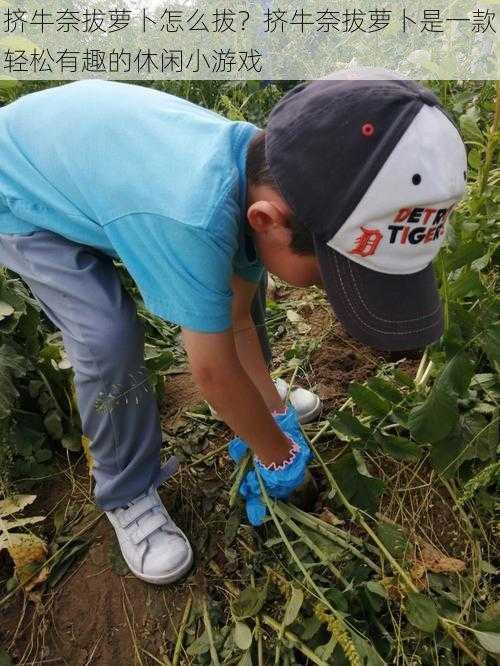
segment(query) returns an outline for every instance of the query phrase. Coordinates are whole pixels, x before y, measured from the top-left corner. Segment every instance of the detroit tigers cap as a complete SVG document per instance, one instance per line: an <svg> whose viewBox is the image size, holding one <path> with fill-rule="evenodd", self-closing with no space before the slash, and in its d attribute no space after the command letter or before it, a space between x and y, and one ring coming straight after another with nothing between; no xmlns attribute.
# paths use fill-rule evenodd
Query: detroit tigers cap
<svg viewBox="0 0 500 666"><path fill-rule="evenodd" d="M299 85L289 92L271 112L266 133L266 156L272 175L299 222L306 226L313 235L316 253L328 299L337 317L351 335L364 343L381 350L407 350L422 347L437 340L443 333L443 314L432 263L442 245L449 216L465 191L467 163L465 147L456 127L431 91L388 70L360 68L336 73L326 78Z"/></svg>

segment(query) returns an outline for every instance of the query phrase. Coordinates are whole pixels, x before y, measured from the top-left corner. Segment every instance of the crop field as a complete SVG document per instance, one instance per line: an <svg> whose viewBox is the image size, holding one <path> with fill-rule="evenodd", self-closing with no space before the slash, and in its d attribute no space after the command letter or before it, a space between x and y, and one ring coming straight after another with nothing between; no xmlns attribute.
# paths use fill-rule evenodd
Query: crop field
<svg viewBox="0 0 500 666"><path fill-rule="evenodd" d="M159 490L166 506L193 543L196 565L182 582L164 588L147 585L132 576L122 558L112 527L93 502L88 443L82 438L69 363L58 332L50 325L17 275L0 268L0 666L58 664L111 666L148 665L326 665L345 666L490 665L500 664L500 638L498 490L500 486L499 435L500 307L498 296L500 170L498 166L500 87L493 82L440 81L430 84L458 124L468 147L468 193L457 209L435 267L444 303L446 331L439 344L407 354L382 354L353 341L334 318L320 288L297 289L275 280L268 290L267 325L273 349L273 373L294 384L313 388L325 402L320 419L303 428L315 455L308 482L287 504L266 498L270 514L262 528L250 528L237 492L246 462L237 470L225 451L232 432L212 415L191 379L177 327L150 316L129 276L120 268L124 284L134 296L147 333L147 366L161 406L164 459L175 453L182 463L176 475ZM226 82L152 82L153 87L180 95L237 120L246 119L263 127L268 111L294 83ZM0 96L3 104L33 90L55 84L4 84Z"/></svg>

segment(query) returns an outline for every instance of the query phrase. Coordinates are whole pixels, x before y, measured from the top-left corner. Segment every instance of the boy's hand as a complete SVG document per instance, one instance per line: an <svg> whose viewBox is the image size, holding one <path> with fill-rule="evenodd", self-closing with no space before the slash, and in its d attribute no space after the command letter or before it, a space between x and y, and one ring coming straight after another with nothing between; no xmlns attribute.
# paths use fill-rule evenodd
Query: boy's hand
<svg viewBox="0 0 500 666"><path fill-rule="evenodd" d="M277 423L289 439L293 448L290 461L281 466L267 467L254 455L254 464L270 497L284 499L288 498L304 481L307 467L312 455L309 447L302 433L296 412L293 408L289 407L285 414L275 416ZM261 525L266 515L267 509L262 499L259 481L256 470L247 473L242 482L239 491L246 502L247 517L252 525ZM228 447L230 456L238 463L248 450L245 443L237 437L229 443Z"/></svg>

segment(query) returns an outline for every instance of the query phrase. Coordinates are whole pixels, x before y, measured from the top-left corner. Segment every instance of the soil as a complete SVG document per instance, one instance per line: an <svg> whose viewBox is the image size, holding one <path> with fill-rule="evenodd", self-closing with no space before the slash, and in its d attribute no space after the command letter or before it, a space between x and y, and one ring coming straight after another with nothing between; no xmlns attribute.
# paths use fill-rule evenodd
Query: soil
<svg viewBox="0 0 500 666"><path fill-rule="evenodd" d="M129 573L122 559L114 533L103 515L95 526L83 536L91 543L85 557L72 566L68 574L53 590L41 595L36 589L24 600L21 594L15 595L12 601L0 607L0 646L7 650L14 663L58 663L79 666L94 664L101 666L126 666L136 663L152 663L144 652L138 652L134 644L158 657L175 638L185 606L189 588L193 586L193 576L175 587L158 587L144 584ZM37 501L24 513L50 516L61 503L71 506L81 504L82 500L78 487L88 485L87 466L81 461L73 471L77 487L74 493L68 493L68 477L64 474L56 476L54 482L34 488L32 492L37 494ZM168 376L162 410L165 428L176 427L180 412L198 405L202 397L187 372ZM175 484L173 489L163 489L160 494L168 507L179 505ZM0 580L5 580L13 573L10 563L4 551L0 556ZM174 511L177 522L193 539L193 526L188 526L184 511ZM42 530L42 534L49 542L54 531L52 524ZM65 470L65 459L60 459L61 470Z"/></svg>
<svg viewBox="0 0 500 666"><path fill-rule="evenodd" d="M229 476L227 457L222 454L207 460L205 468L189 466L178 474L161 494L167 506L194 544L197 567L185 581L176 586L161 588L144 584L126 572L112 528L103 516L83 537L90 543L87 553L73 564L69 571L53 589L36 589L24 598L20 593L0 606L0 642L16 664L52 664L115 666L156 663L147 653L160 659L168 648L170 654L189 591L202 590L210 571L204 566L211 558L226 572L242 564L225 562L221 547L226 523L214 521L212 514ZM365 380L380 363L395 360L387 355L382 356L352 341L325 308L299 305L298 311L310 327L308 339L322 338L321 344L311 357L311 366L298 383L316 389L325 404L325 412L345 401L349 382ZM162 406L163 421L167 445L171 436L181 437L195 457L206 456L230 435L222 425L206 425L201 414L199 421L187 420L181 413L198 407L203 400L188 372L181 371L167 376L165 395ZM60 456L61 474L32 490L38 497L32 511L48 516L44 535L50 541L53 535L53 517L55 509L65 504L69 507L91 506L88 494L88 477L84 461L73 462L72 476L68 479L67 458ZM275 345L275 357L278 364L291 342L287 337ZM13 573L4 553L0 562L0 579L4 581ZM415 358L402 361L401 368L414 373ZM88 516L75 524L75 532L82 528ZM187 657L182 657L180 664L189 664ZM277 295L279 299L290 295L286 292ZM299 302L302 294L296 289Z"/></svg>
<svg viewBox="0 0 500 666"><path fill-rule="evenodd" d="M28 594L24 609L22 596L18 594L11 604L0 609L0 643L9 653L14 663L59 663L80 666L92 664L121 666L140 662L133 642L156 655L160 655L168 641L176 640L174 627L179 625L187 595L182 589L147 586L129 574L122 576L126 570L112 529L103 516L86 536L90 543L86 556L73 565L67 576L52 590L43 595L35 590ZM42 514L43 506L55 505L65 494L65 490L55 487L45 493L40 489L37 500L38 511ZM168 504L168 493L161 492ZM83 464L80 473L87 474ZM140 654L143 664L145 654Z"/></svg>

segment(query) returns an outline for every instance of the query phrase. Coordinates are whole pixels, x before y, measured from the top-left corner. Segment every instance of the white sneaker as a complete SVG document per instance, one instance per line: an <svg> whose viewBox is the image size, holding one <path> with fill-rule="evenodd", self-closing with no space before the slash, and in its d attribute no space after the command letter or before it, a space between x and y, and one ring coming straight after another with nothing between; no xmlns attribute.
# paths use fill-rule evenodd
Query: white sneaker
<svg viewBox="0 0 500 666"><path fill-rule="evenodd" d="M296 411L298 415L300 423L304 424L313 421L319 414L322 408L322 403L319 396L304 388L299 387L291 390L289 397L289 402ZM289 386L287 382L280 378L276 378L274 383L282 400L285 401L287 397Z"/></svg>
<svg viewBox="0 0 500 666"><path fill-rule="evenodd" d="M174 523L164 506L155 487L140 495L124 507L105 512L116 532L123 557L134 576L150 583L165 584L179 580L190 568L193 561L193 553L187 537Z"/></svg>

